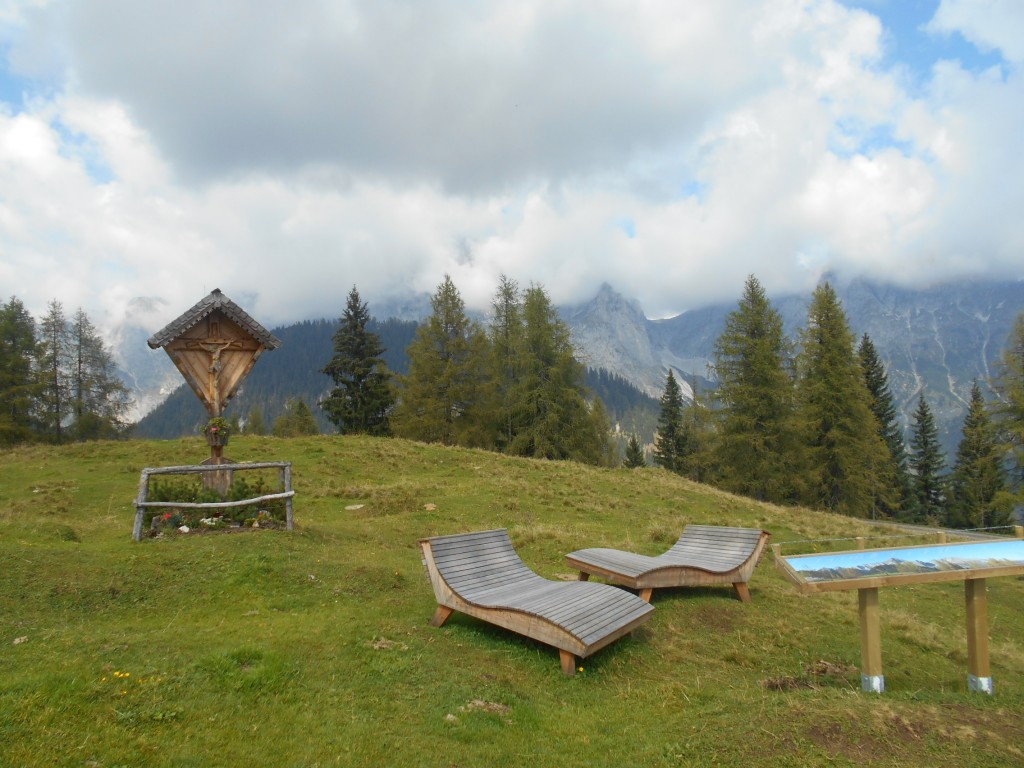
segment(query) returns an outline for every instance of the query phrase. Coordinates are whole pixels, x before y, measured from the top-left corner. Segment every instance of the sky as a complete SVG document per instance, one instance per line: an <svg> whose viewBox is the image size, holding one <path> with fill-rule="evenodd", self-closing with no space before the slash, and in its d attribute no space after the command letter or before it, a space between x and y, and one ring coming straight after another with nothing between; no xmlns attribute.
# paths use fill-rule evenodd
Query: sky
<svg viewBox="0 0 1024 768"><path fill-rule="evenodd" d="M371 309L433 291L448 273L470 309L487 309L502 273L525 286L540 283L559 306L586 302L607 282L656 318L738 298L752 273L772 296L807 291L825 274L917 286L967 278L1024 278L1024 6L1020 0L486 0L470 3L447 0L0 0L0 301L15 295L38 318L55 299L70 313L82 306L100 329L116 326L128 314L155 332L217 287L267 327L340 315L353 285Z"/></svg>

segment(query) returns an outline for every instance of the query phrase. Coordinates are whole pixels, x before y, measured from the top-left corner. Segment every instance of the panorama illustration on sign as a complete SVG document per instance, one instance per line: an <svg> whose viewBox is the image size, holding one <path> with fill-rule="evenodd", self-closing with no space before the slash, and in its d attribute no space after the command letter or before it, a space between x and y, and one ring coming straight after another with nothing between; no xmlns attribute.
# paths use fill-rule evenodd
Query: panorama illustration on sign
<svg viewBox="0 0 1024 768"><path fill-rule="evenodd" d="M893 575L936 573L949 571L980 570L1024 565L1024 540L1005 541L888 549L879 549L831 554L786 557L786 563L807 582L839 581Z"/></svg>

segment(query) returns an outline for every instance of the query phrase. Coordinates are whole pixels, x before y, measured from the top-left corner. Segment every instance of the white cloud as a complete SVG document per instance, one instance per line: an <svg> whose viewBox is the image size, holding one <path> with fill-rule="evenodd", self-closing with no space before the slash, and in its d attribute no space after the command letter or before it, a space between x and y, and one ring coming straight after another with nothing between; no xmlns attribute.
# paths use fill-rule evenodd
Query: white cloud
<svg viewBox="0 0 1024 768"><path fill-rule="evenodd" d="M959 32L968 40L983 50L999 50L1006 59L1019 65L1024 59L1024 37L1021 33L1024 28L1024 5L1018 0L942 0L929 26L930 31L941 33Z"/></svg>
<svg viewBox="0 0 1024 768"><path fill-rule="evenodd" d="M975 75L944 62L910 94L904 76L881 65L882 26L876 16L826 0L773 0L769 2L491 2L469 6L451 1L263 3L257 15L244 3L82 1L29 8L6 27L13 70L25 62L52 62L36 71L61 74L20 109L0 111L0 289L40 312L51 297L96 313L99 324L114 323L135 296L159 296L172 317L218 286L267 325L339 314L352 284L372 303L430 291L449 272L472 307L486 308L499 273L545 286L556 303L581 302L607 281L658 316L711 302L735 300L751 272L773 293L806 289L826 270L916 282L969 274L1020 276L1022 188L1017 183L1024 157L1022 72L1011 63L1003 70ZM965 3L944 3L935 22L973 30L985 12Z"/></svg>

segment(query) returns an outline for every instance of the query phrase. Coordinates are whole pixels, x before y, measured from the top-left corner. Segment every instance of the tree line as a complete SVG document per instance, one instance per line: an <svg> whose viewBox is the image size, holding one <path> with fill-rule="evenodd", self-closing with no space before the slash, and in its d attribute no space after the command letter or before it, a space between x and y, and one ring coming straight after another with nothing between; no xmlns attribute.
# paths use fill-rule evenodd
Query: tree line
<svg viewBox="0 0 1024 768"><path fill-rule="evenodd" d="M37 322L17 297L0 304L0 445L37 441L56 443L125 436L127 428L125 416L131 404L128 390L118 377L113 358L87 314L80 308L68 319L60 302L50 301L45 315Z"/></svg>
<svg viewBox="0 0 1024 768"><path fill-rule="evenodd" d="M672 370L668 371L652 454L655 464L688 477L764 501L811 506L859 517L886 517L966 528L994 527L1009 524L1014 507L1022 502L1024 422L1024 315L1018 318L1004 353L999 375L991 384L997 400L987 404L975 381L954 465L948 474L925 391L920 392L909 446L905 446L885 371L867 334L856 340L833 288L826 282L813 293L806 322L795 344L784 335L782 320L754 275L749 277L738 305L715 344L712 371L719 385L712 393L698 393L687 403ZM626 465L640 466L646 459L635 437L627 448Z"/></svg>
<svg viewBox="0 0 1024 768"><path fill-rule="evenodd" d="M367 329L370 319L368 308L353 286L334 339L334 355L323 370L335 384L321 404L340 432L398 436L428 442L484 448L514 455L553 459L571 459L594 464L614 464L609 422L603 403L585 388L585 369L575 356L568 327L559 317L542 285L521 289L515 281L502 275L491 305L491 317L485 325L470 318L456 286L447 274L431 298L431 313L419 327L407 350L408 373L395 376L383 362L381 341Z"/></svg>
<svg viewBox="0 0 1024 768"><path fill-rule="evenodd" d="M884 517L962 527L988 527L1007 524L1024 488L1024 315L1018 318L1004 352L998 376L989 384L996 397L987 403L975 381L953 467L948 472L925 391L919 393L909 444L905 446L886 372L868 335L854 336L834 290L826 282L813 293L805 325L794 342L784 335L782 319L753 275L715 344L710 372L717 387L685 397L673 370L668 370L651 451L632 433L624 446L625 466L656 465L704 483L769 502L806 505L861 517ZM342 434L394 435L423 441L484 448L514 455L612 465L620 463L605 404L586 385L587 373L575 355L569 332L540 284L524 288L502 275L486 322L472 320L452 279L446 275L431 298L431 312L405 350L406 371L391 370L376 324L354 286L332 339L333 355L321 371L333 384L318 406ZM81 308L68 320L60 303L53 300L38 324L15 296L0 307L0 444L122 437L127 431L128 390L118 379L112 357ZM308 403L300 398L289 400L269 431L258 404L248 410L244 431L289 436L320 432ZM620 382L591 373L591 380L610 393Z"/></svg>

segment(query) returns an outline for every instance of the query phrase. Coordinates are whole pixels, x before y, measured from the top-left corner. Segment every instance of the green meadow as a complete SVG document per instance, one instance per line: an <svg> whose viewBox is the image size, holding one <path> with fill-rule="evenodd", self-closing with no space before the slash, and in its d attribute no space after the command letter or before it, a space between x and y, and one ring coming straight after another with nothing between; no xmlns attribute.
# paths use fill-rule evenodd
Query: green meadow
<svg viewBox="0 0 1024 768"><path fill-rule="evenodd" d="M968 692L964 592L961 582L881 590L885 695L862 693L856 592L801 596L765 554L750 584L753 603L743 605L727 587L655 591L655 613L641 629L585 660L575 678L562 675L556 650L457 613L440 629L427 625L436 605L416 543L425 536L506 527L524 562L547 578L574 578L561 557L576 548L607 545L656 555L668 548L689 522L765 528L776 543L885 535L885 530L841 516L761 504L692 483L662 470L604 469L385 439L324 436L294 439L237 437L226 452L240 461L292 461L296 529L205 533L130 540L141 469L199 462L209 451L200 439L95 443L14 449L0 457L0 766L531 766L1004 766L1024 764L1024 579L988 580L993 697ZM853 547L852 542L803 545L804 549Z"/></svg>

